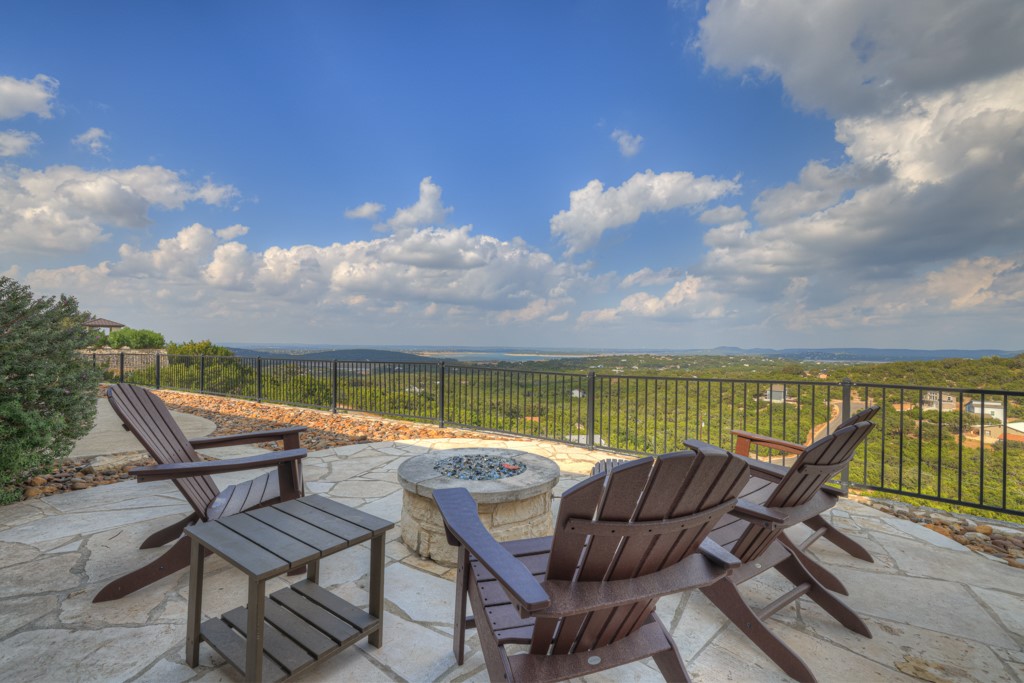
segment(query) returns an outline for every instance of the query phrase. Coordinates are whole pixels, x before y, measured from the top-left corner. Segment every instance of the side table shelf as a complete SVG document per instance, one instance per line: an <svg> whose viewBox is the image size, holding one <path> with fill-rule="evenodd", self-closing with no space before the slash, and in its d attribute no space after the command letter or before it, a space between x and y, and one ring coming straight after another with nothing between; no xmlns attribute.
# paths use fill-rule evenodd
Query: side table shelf
<svg viewBox="0 0 1024 683"><path fill-rule="evenodd" d="M269 595L264 607L263 680L270 682L281 681L300 672L315 663L326 659L379 629L382 621L307 580L303 580ZM200 633L209 645L241 672L245 672L247 622L248 612L244 606L202 623Z"/></svg>

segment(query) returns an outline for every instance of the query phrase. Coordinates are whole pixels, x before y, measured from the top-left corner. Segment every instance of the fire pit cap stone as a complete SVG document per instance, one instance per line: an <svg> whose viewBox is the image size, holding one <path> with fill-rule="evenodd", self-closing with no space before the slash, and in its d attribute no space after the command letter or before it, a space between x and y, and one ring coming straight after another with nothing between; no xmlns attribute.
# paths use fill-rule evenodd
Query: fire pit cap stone
<svg viewBox="0 0 1024 683"><path fill-rule="evenodd" d="M559 467L547 458L522 451L500 448L465 448L438 451L409 458L398 467L398 481L405 490L420 496L432 498L433 491L448 488L466 488L478 503L492 504L523 500L552 490L559 479ZM486 455L516 459L526 465L526 471L514 477L491 480L464 480L441 475L434 467L437 461L457 455L467 456Z"/></svg>

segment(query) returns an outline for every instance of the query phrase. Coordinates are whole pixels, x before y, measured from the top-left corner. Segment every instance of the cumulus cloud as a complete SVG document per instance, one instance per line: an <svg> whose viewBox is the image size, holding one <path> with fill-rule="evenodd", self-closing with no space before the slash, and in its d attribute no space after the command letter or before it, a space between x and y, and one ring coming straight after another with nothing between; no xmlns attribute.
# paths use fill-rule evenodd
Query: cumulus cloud
<svg viewBox="0 0 1024 683"><path fill-rule="evenodd" d="M441 200L442 188L432 182L431 176L422 179L419 186L419 197L416 203L408 207L398 209L391 218L384 223L376 225L375 229L400 233L408 232L420 227L442 223L453 208L444 206Z"/></svg>
<svg viewBox="0 0 1024 683"><path fill-rule="evenodd" d="M35 114L41 118L48 119L52 117L51 108L58 89L59 83L55 78L40 74L29 80L19 80L10 76L0 76L0 119L14 119L29 114Z"/></svg>
<svg viewBox="0 0 1024 683"><path fill-rule="evenodd" d="M824 110L835 117L836 140L844 146L845 157L837 163L811 159L793 182L763 191L752 203L752 217L707 212L706 255L692 270L753 318L799 330L819 323L831 329L872 325L917 326L946 315L971 316L981 307L1020 308L1021 298L1012 294L1008 283L1020 283L1020 260L1003 258L1007 245L1015 243L1024 218L1024 47L1024 5L1014 2L945 1L798 3L764 0L756 3L711 1L701 27L699 46L708 65L732 73L778 77L796 106Z"/></svg>
<svg viewBox="0 0 1024 683"><path fill-rule="evenodd" d="M1017 0L837 0L830 2L771 0L752 2L733 0L711 0L701 22L697 44L707 65L734 74L754 74L766 78L778 77L798 107L824 110L835 116L864 114L899 106L909 97L942 91L1016 70L1024 58L1024 5Z"/></svg>
<svg viewBox="0 0 1024 683"><path fill-rule="evenodd" d="M699 222L707 224L722 224L740 221L746 218L747 214L746 210L737 205L729 206L721 205L700 213Z"/></svg>
<svg viewBox="0 0 1024 683"><path fill-rule="evenodd" d="M248 227L240 224L236 224L222 229L217 230L215 234L219 239L229 240L246 235L249 231Z"/></svg>
<svg viewBox="0 0 1024 683"><path fill-rule="evenodd" d="M618 145L621 154L626 157L630 157L634 156L640 151L644 138L639 135L633 135L626 131L621 129L617 129L612 132L611 137Z"/></svg>
<svg viewBox="0 0 1024 683"><path fill-rule="evenodd" d="M687 274L683 279L676 281L670 289L660 297L646 292L640 292L624 297L616 307L585 311L580 314L578 322L582 324L608 322L625 317L656 318L679 320L723 317L725 313L724 305L725 297L709 289L708 284L703 278Z"/></svg>
<svg viewBox="0 0 1024 683"><path fill-rule="evenodd" d="M32 146L40 141L40 137L35 133L9 129L5 131L0 131L0 157L6 157L17 156L26 153Z"/></svg>
<svg viewBox="0 0 1024 683"><path fill-rule="evenodd" d="M380 212L384 210L384 205L372 202L366 202L354 208L346 210L343 215L347 218L360 219L376 219Z"/></svg>
<svg viewBox="0 0 1024 683"><path fill-rule="evenodd" d="M203 187L197 187L182 179L178 173L159 166L138 166L133 168L89 171L76 166L53 166L38 170L8 166L0 169L0 248L25 251L70 251L82 249L109 238L103 227L137 228L149 225L149 208L179 209L192 200L208 202L235 192L231 185L217 186L208 181Z"/></svg>
<svg viewBox="0 0 1024 683"><path fill-rule="evenodd" d="M551 232L567 245L569 255L577 253L595 245L605 231L634 223L645 213L663 212L682 207L698 207L721 196L739 191L739 185L736 181L716 179L710 176L696 177L690 172L669 172L656 174L651 170L636 174L619 186L606 189L599 180L592 180L585 187L570 192L570 209L561 211L550 219Z"/></svg>
<svg viewBox="0 0 1024 683"><path fill-rule="evenodd" d="M77 146L88 149L92 153L98 155L102 154L107 148L107 141L110 137L102 128L92 127L83 133L73 138L72 142Z"/></svg>

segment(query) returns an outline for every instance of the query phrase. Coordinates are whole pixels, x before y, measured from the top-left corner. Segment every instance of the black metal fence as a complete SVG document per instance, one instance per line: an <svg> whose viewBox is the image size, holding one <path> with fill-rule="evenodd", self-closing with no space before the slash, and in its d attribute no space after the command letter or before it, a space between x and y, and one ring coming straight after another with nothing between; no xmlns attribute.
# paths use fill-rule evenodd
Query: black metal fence
<svg viewBox="0 0 1024 683"><path fill-rule="evenodd" d="M348 410L563 442L623 453L650 454L681 450L686 439L700 439L729 449L735 445L734 430L749 431L803 444L831 432L841 420L867 404L881 405L875 428L839 484L1024 516L1024 417L1024 392L820 381L767 381L563 373L432 362L360 362L122 353L92 356L112 381L331 410Z"/></svg>

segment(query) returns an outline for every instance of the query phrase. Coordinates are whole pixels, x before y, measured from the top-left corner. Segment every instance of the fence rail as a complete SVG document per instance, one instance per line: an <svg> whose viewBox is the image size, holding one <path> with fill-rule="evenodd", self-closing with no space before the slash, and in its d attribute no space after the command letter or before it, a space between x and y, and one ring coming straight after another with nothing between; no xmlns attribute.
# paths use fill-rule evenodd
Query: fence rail
<svg viewBox="0 0 1024 683"><path fill-rule="evenodd" d="M623 453L652 454L681 450L686 439L699 439L728 449L735 446L734 430L750 431L802 444L831 432L841 420L867 404L881 405L875 428L839 483L845 491L849 486L1024 516L1024 424L1024 392L820 381L737 380L566 373L430 362L365 362L123 353L93 356L111 381L331 410L349 410L556 441Z"/></svg>

